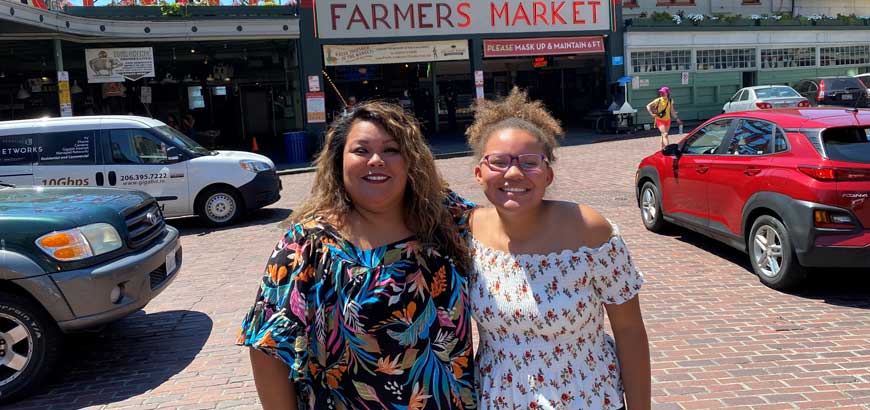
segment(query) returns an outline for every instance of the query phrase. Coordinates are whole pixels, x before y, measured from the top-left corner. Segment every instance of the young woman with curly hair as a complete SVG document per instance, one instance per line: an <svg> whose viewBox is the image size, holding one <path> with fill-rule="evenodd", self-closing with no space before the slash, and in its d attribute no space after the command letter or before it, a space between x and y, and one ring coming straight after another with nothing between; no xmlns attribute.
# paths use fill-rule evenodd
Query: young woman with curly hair
<svg viewBox="0 0 870 410"><path fill-rule="evenodd" d="M256 386L264 409L474 409L477 403L473 386L471 324L467 290L468 249L459 232L463 214L470 205L448 191L415 120L396 105L367 101L333 123L315 163L316 171L312 192L302 207L291 216L292 227L273 250L253 306L243 321L238 343L252 348L250 355Z"/></svg>
<svg viewBox="0 0 870 410"><path fill-rule="evenodd" d="M637 294L643 282L616 227L591 207L570 202L543 199L554 177L555 150L563 129L539 101L529 102L526 94L515 88L502 102L483 101L478 107L474 121L466 134L479 162L473 173L493 207L471 210L470 229L473 267L470 288L472 312L480 335L476 364L480 409L527 408L548 409L649 410L651 405L649 348ZM613 330L613 339L603 331L605 311Z"/></svg>

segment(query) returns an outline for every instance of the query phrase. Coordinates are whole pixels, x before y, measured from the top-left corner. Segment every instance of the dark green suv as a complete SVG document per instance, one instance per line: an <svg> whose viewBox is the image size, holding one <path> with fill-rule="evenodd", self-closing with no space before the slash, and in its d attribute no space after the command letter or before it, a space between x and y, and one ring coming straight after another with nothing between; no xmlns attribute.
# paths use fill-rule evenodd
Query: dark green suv
<svg viewBox="0 0 870 410"><path fill-rule="evenodd" d="M32 391L49 373L59 354L63 333L96 327L121 318L143 307L170 284L180 268L182 257L178 231L165 223L157 202L147 194L135 191L99 188L16 188L0 183L0 402L12 401Z"/></svg>

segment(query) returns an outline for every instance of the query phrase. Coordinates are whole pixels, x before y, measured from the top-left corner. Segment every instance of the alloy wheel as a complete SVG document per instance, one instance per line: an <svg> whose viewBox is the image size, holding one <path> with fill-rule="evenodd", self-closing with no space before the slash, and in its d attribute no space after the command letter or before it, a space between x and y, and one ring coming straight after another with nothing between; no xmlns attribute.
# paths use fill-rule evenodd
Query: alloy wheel
<svg viewBox="0 0 870 410"><path fill-rule="evenodd" d="M781 270L783 261L782 240L776 230L772 227L768 225L764 225L757 230L753 242L753 257L759 269L761 274L771 278L777 276Z"/></svg>
<svg viewBox="0 0 870 410"><path fill-rule="evenodd" d="M652 224L655 220L657 216L657 209L656 198L654 194L650 188L645 188L642 194L642 203L641 201L642 216L644 220L647 224Z"/></svg>
<svg viewBox="0 0 870 410"><path fill-rule="evenodd" d="M21 321L14 317L4 314L0 314L0 387L9 384L19 376L27 367L33 355L33 338L29 330Z"/></svg>

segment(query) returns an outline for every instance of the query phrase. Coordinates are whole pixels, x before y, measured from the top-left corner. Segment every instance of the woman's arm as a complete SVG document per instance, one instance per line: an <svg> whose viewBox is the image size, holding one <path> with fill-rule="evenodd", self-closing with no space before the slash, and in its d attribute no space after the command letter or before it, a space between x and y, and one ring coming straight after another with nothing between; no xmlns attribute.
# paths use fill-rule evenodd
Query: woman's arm
<svg viewBox="0 0 870 410"><path fill-rule="evenodd" d="M651 410L651 381L650 358L648 340L643 321L638 296L635 296L623 304L604 304L613 330L622 377L625 390L626 410Z"/></svg>
<svg viewBox="0 0 870 410"><path fill-rule="evenodd" d="M656 104L657 100L655 99L646 105L647 112L648 111L651 116L655 116L653 112L653 108Z"/></svg>
<svg viewBox="0 0 870 410"><path fill-rule="evenodd" d="M262 406L264 410L298 410L295 385L289 380L289 367L277 359L255 349L250 348L250 358L255 384Z"/></svg>
<svg viewBox="0 0 870 410"><path fill-rule="evenodd" d="M671 100L671 115L673 118L674 119L678 121L678 123L681 123L681 121L678 117L678 113L673 102L673 100Z"/></svg>

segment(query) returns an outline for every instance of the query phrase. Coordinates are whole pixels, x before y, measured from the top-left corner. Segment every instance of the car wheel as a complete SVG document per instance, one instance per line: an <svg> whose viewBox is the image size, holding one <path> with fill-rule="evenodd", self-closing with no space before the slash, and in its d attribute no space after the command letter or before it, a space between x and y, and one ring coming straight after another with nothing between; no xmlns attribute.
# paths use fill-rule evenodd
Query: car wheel
<svg viewBox="0 0 870 410"><path fill-rule="evenodd" d="M22 397L43 386L43 381L50 374L59 355L62 336L53 320L37 305L31 301L15 294L0 292L0 403L7 403Z"/></svg>
<svg viewBox="0 0 870 410"><path fill-rule="evenodd" d="M230 225L236 221L243 214L242 206L242 202L239 198L238 194L231 189L219 187L213 187L202 192L198 198L196 209L197 214L208 224L212 226L219 227Z"/></svg>
<svg viewBox="0 0 870 410"><path fill-rule="evenodd" d="M784 290L795 287L805 278L806 273L797 260L789 233L781 221L769 215L763 215L754 221L750 233L748 247L752 267L762 283L769 287L779 290Z"/></svg>
<svg viewBox="0 0 870 410"><path fill-rule="evenodd" d="M661 209L660 198L656 185L651 182L646 182L642 187L640 195L640 203L642 221L647 230L654 232L661 232L665 225Z"/></svg>

